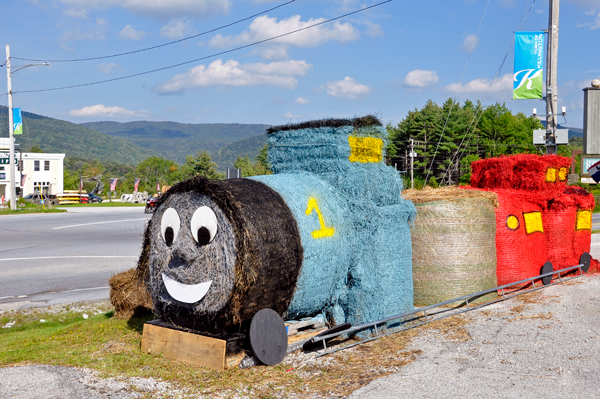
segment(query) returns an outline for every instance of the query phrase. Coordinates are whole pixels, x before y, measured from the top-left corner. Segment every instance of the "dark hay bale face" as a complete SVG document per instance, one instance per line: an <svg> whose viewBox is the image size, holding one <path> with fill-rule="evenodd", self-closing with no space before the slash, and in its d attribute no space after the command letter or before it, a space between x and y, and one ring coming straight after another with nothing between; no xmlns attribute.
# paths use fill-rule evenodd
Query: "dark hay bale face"
<svg viewBox="0 0 600 399"><path fill-rule="evenodd" d="M151 250L149 257L149 282L152 288L152 295L156 310L160 314L169 314L178 307L200 316L218 313L226 306L231 295L235 280L235 266L236 258L234 229L219 207L206 196L193 191L172 195L163 203L154 216L157 223L153 224L150 238Z"/></svg>
<svg viewBox="0 0 600 399"><path fill-rule="evenodd" d="M137 273L144 278L152 299L154 313L164 320L188 328L217 332L240 331L256 312L264 308L272 309L281 315L286 311L293 296L302 262L303 253L297 225L292 213L281 196L263 183L246 179L213 181L197 176L174 186L160 198L157 209L146 229L142 253L138 265Z"/></svg>

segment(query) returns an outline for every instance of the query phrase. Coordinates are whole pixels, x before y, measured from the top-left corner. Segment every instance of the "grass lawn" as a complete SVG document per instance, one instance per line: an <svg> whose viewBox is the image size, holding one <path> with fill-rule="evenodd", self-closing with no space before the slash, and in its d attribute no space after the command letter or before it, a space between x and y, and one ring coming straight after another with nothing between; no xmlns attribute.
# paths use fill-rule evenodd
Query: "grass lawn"
<svg viewBox="0 0 600 399"><path fill-rule="evenodd" d="M146 354L140 350L143 324L154 316L123 320L116 319L109 304L98 305L73 306L59 311L39 310L6 311L0 313L0 367L12 365L41 364L84 367L99 370L102 377L150 377L169 382L188 393L193 397L218 395L225 398L244 397L269 398L317 396L345 396L375 379L397 372L399 368L416 359L419 351L407 350L407 344L422 328L413 329L317 359L314 353L298 352L287 356L281 364L272 367L260 366L244 369L229 369L221 372L206 369L165 358L159 353ZM470 338L467 333L460 334L466 321L460 316L433 322L425 328L436 328L441 335L462 340Z"/></svg>

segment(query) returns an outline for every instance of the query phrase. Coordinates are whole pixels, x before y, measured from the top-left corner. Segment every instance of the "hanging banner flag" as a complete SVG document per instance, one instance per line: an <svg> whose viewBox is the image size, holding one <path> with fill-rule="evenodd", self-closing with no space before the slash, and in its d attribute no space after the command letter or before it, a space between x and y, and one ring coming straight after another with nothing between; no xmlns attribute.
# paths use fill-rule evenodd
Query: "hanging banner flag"
<svg viewBox="0 0 600 399"><path fill-rule="evenodd" d="M22 118L22 113L21 108L13 108L13 134L16 135L21 134L23 133Z"/></svg>
<svg viewBox="0 0 600 399"><path fill-rule="evenodd" d="M116 191L116 186L118 179L119 178L111 178L110 183L110 191Z"/></svg>
<svg viewBox="0 0 600 399"><path fill-rule="evenodd" d="M78 190L83 191L83 181L81 177L80 178L80 189Z"/></svg>
<svg viewBox="0 0 600 399"><path fill-rule="evenodd" d="M25 185L26 180L27 176L28 175L24 174L21 177L21 187L24 187Z"/></svg>
<svg viewBox="0 0 600 399"><path fill-rule="evenodd" d="M516 32L515 37L514 77L513 88L513 99L541 99L543 86L543 64L544 32Z"/></svg>
<svg viewBox="0 0 600 399"><path fill-rule="evenodd" d="M160 192L160 185L158 179L157 180L157 187L156 185L157 189L156 187L157 192Z"/></svg>
<svg viewBox="0 0 600 399"><path fill-rule="evenodd" d="M134 181L134 192L137 192L138 190L139 184L141 179L139 178L135 178Z"/></svg>

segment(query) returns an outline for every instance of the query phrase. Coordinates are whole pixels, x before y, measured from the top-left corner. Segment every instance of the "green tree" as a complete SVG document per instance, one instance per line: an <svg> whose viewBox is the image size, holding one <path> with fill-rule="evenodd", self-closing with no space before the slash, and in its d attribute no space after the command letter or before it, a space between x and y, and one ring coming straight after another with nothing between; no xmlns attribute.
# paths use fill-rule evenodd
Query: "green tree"
<svg viewBox="0 0 600 399"><path fill-rule="evenodd" d="M259 175L267 175L272 173L270 166L268 162L268 145L264 145L256 157L254 162L247 157L243 157L239 156L234 163L234 167L241 170L242 177L247 177Z"/></svg>
<svg viewBox="0 0 600 399"><path fill-rule="evenodd" d="M138 164L135 170L134 176L141 179L140 184L139 191L156 192L156 185L157 179L161 186L166 185L171 185L180 180L179 166L173 161L157 156L151 156Z"/></svg>
<svg viewBox="0 0 600 399"><path fill-rule="evenodd" d="M186 179L198 175L204 176L212 180L222 180L225 176L221 173L217 172L217 164L212 159L209 153L205 149L204 151L200 151L194 156L191 155L186 157L185 164L182 166L180 175L182 179Z"/></svg>

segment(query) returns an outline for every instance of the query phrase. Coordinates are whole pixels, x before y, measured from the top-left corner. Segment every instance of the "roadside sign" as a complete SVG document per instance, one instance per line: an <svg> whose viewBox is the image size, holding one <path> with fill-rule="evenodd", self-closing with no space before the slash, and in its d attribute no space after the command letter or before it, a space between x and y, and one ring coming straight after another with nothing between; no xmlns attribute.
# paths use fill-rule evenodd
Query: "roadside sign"
<svg viewBox="0 0 600 399"><path fill-rule="evenodd" d="M9 153L7 152L0 152L0 164L9 164ZM17 161L17 157L15 155L15 160L14 164L16 165Z"/></svg>
<svg viewBox="0 0 600 399"><path fill-rule="evenodd" d="M580 176L582 177L591 178L591 175L588 173L588 169L594 165L595 163L600 162L600 155L582 155L581 158L581 167Z"/></svg>

